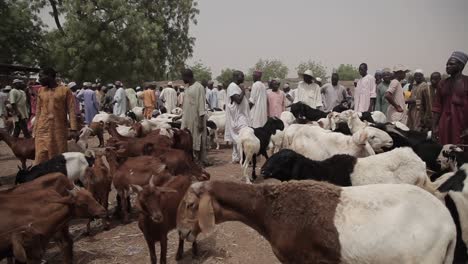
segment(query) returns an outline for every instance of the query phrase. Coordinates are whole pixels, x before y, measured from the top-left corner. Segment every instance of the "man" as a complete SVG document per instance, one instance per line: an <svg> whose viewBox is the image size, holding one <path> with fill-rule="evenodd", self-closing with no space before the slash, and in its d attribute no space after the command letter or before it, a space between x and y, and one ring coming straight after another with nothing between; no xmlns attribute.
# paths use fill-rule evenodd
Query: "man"
<svg viewBox="0 0 468 264"><path fill-rule="evenodd" d="M125 116L127 109L127 98L125 90L122 83L119 83L113 99L113 114L117 116Z"/></svg>
<svg viewBox="0 0 468 264"><path fill-rule="evenodd" d="M111 112L113 107L114 97L117 90L117 88L114 84L110 83L108 84L107 85L107 90L103 107L105 111L107 111ZM117 83L120 84L119 80Z"/></svg>
<svg viewBox="0 0 468 264"><path fill-rule="evenodd" d="M11 90L11 86L7 86L1 90L0 93L0 128L4 128L6 127L6 123L8 116L6 106L8 99L8 94Z"/></svg>
<svg viewBox="0 0 468 264"><path fill-rule="evenodd" d="M376 97L376 83L375 78L371 75L367 73L368 67L366 63L362 63L359 67L359 72L362 78L357 82L356 87L354 93L354 111L360 112L373 111L375 103Z"/></svg>
<svg viewBox="0 0 468 264"><path fill-rule="evenodd" d="M385 94L387 91L390 83L392 79L393 75L390 69L389 68L385 68L382 72L382 81L381 83L377 85L376 94L376 103L375 110L384 113L386 115L389 104L387 100L385 98Z"/></svg>
<svg viewBox="0 0 468 264"><path fill-rule="evenodd" d="M430 88L429 88L431 104L433 102L436 95L436 90L438 89L440 81L441 81L441 76L440 72L433 72L430 77Z"/></svg>
<svg viewBox="0 0 468 264"><path fill-rule="evenodd" d="M299 82L296 92L295 96L294 103L301 102L311 107L311 108L322 109L323 107L320 88L317 84L313 82L314 78L311 70L306 70L303 74L303 81Z"/></svg>
<svg viewBox="0 0 468 264"><path fill-rule="evenodd" d="M376 87L382 82L382 78L383 72L379 70L378 69L375 73L374 77L375 79Z"/></svg>
<svg viewBox="0 0 468 264"><path fill-rule="evenodd" d="M138 102L136 91L135 92L134 88L127 88L125 91L127 99L128 99L128 109L130 110L137 106Z"/></svg>
<svg viewBox="0 0 468 264"><path fill-rule="evenodd" d="M406 107L403 93L403 89L400 82L404 79L408 70L405 66L401 65L395 66L393 71L394 73L394 79L390 82L389 87L386 93L385 92L385 97L389 103L387 111L387 120L390 122L398 121L406 124L406 116L404 112Z"/></svg>
<svg viewBox="0 0 468 264"><path fill-rule="evenodd" d="M178 107L179 107L183 108L185 92L185 90L184 86L180 86L179 90L179 94L177 99L177 103Z"/></svg>
<svg viewBox="0 0 468 264"><path fill-rule="evenodd" d="M238 150L238 139L240 130L245 127L251 126L249 102L245 96L245 90L244 86L240 86L244 81L244 74L240 71L233 71L233 82L229 84L227 89L228 103L226 106L226 113L225 136L225 141L233 142L232 162L237 164L240 160L240 154Z"/></svg>
<svg viewBox="0 0 468 264"><path fill-rule="evenodd" d="M148 85L143 93L143 98L144 112L144 116L146 119L150 119L152 118L152 114L155 108L156 103L155 86L153 85Z"/></svg>
<svg viewBox="0 0 468 264"><path fill-rule="evenodd" d="M218 104L217 93L215 89L214 88L214 83L211 79L210 81L208 81L206 93L206 97L208 104L208 108L211 109L218 108Z"/></svg>
<svg viewBox="0 0 468 264"><path fill-rule="evenodd" d="M432 126L432 101L431 103L429 88L425 80L422 69L417 69L414 74L414 79L415 83L412 88L411 97L406 102L408 105L408 119L407 126L412 130L423 132L427 132L431 130Z"/></svg>
<svg viewBox="0 0 468 264"><path fill-rule="evenodd" d="M267 93L265 85L261 82L262 75L262 71L253 71L253 83L249 100L251 123L253 128L262 127L266 123L267 119L268 112L267 107Z"/></svg>
<svg viewBox="0 0 468 264"><path fill-rule="evenodd" d="M462 52L456 51L451 56L447 62L446 67L446 71L450 76L446 79L441 81L436 93L433 104L433 136L439 139L439 143L444 144L468 144L468 76L463 75L462 73L468 60L468 55Z"/></svg>
<svg viewBox="0 0 468 264"><path fill-rule="evenodd" d="M279 90L280 83L280 79L274 79L270 82L269 87L272 89L267 90L268 108L268 116L271 117L275 117L280 118L282 112L285 111L285 104L286 98L284 92Z"/></svg>
<svg viewBox="0 0 468 264"><path fill-rule="evenodd" d="M91 124L94 117L99 111L99 103L97 100L95 91L92 90L92 85L90 82L86 82L84 83L83 84L83 90L79 93L78 98L81 102L84 102L85 118L85 123L89 125Z"/></svg>
<svg viewBox="0 0 468 264"><path fill-rule="evenodd" d="M196 157L201 164L206 163L206 131L205 108L205 88L200 83L195 81L193 73L189 68L182 71L182 81L189 86L185 92L184 101L185 101L183 110L184 114L182 118L182 123L181 128L187 128L191 133L193 141L193 148Z"/></svg>
<svg viewBox="0 0 468 264"><path fill-rule="evenodd" d="M62 153L67 152L68 124L68 120L70 124L70 137L76 137L77 124L74 108L75 101L71 90L65 86L58 85L56 81L56 73L54 69L50 68L46 68L41 71L39 76L42 87L39 91L37 99L37 105L36 118L34 130L35 138L35 159L34 164L36 165L48 160L57 155ZM69 120L66 119L68 114Z"/></svg>
<svg viewBox="0 0 468 264"><path fill-rule="evenodd" d="M176 108L177 102L177 93L173 87L173 83L171 82L169 82L167 87L163 89L160 95L161 99L164 103L167 113L171 113L174 108Z"/></svg>
<svg viewBox="0 0 468 264"><path fill-rule="evenodd" d="M27 123L29 116L27 102L26 93L23 91L26 87L25 83L22 80L16 79L13 82L13 88L9 94L9 102L12 106L13 118L15 123L13 135L15 137L19 137L20 132L22 131L25 138L30 138L31 136L29 132L27 127Z"/></svg>
<svg viewBox="0 0 468 264"><path fill-rule="evenodd" d="M295 94L295 90L292 90L289 83L285 83L283 86L283 90L285 94L285 102L286 110L290 111L290 105L294 102Z"/></svg>
<svg viewBox="0 0 468 264"><path fill-rule="evenodd" d="M226 102L227 100L226 91L223 87L223 84L219 83L217 87L218 91L217 90L218 108L219 108L223 110L225 109Z"/></svg>
<svg viewBox="0 0 468 264"><path fill-rule="evenodd" d="M404 92L404 96L405 100L408 100L411 96L412 91L414 82L414 76L412 75L410 75L407 77L407 81L406 79L403 81L406 81L406 84L404 84L402 83L403 90Z"/></svg>
<svg viewBox="0 0 468 264"><path fill-rule="evenodd" d="M343 101L346 100L347 94L346 95L346 90L343 86L338 83L339 81L339 77L338 73L333 73L331 77L331 85L330 83L326 84L321 88L321 92L323 96L324 111L326 112L330 112L331 111Z"/></svg>
<svg viewBox="0 0 468 264"><path fill-rule="evenodd" d="M96 99L98 103L99 107L98 109L101 110L103 101L105 96L105 93L102 88L105 88L105 86L97 85L96 88L95 92L96 94Z"/></svg>
<svg viewBox="0 0 468 264"><path fill-rule="evenodd" d="M137 86L136 89L137 105L137 106L142 107L144 107L143 100L143 95L144 91L142 90L141 86Z"/></svg>

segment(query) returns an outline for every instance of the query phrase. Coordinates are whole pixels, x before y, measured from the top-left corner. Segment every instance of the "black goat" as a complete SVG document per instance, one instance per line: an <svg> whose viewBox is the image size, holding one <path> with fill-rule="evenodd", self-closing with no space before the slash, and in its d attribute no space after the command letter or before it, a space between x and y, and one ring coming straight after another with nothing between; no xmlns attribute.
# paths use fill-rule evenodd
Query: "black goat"
<svg viewBox="0 0 468 264"><path fill-rule="evenodd" d="M261 175L265 178L274 178L281 181L298 180L309 180L326 181L339 186L351 186L351 175L358 158L352 156L343 154L335 155L330 158L323 161L313 161L298 153L292 150L283 149L266 161L261 170Z"/></svg>
<svg viewBox="0 0 468 264"><path fill-rule="evenodd" d="M33 167L29 167L29 168L25 170L20 168L16 176L15 184L19 184L31 181L39 177L46 175L50 173L59 172L67 176L71 181L75 181L83 178L85 171L87 167L91 167L94 163L95 159L93 153L89 152L85 154L77 152L69 152L58 155L47 161L39 164Z"/></svg>
<svg viewBox="0 0 468 264"><path fill-rule="evenodd" d="M305 104L301 102L298 102L291 105L291 112L299 121L303 120L312 121L317 121L322 118L326 118L328 114L320 110L312 108L306 104Z"/></svg>

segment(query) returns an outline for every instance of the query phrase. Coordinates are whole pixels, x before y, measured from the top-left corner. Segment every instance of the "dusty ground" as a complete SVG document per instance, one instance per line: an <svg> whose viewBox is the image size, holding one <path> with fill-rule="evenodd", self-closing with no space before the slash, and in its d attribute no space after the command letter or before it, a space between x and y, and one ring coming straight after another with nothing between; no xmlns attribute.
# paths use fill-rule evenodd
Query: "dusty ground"
<svg viewBox="0 0 468 264"><path fill-rule="evenodd" d="M169 236L168 249L168 263L247 263L266 264L279 263L273 254L268 242L255 231L243 224L236 222L229 222L217 226L216 231L211 234L199 238L199 257L192 258L190 243L185 243L185 253L182 261L176 262L175 257L178 239L176 231L172 231ZM104 231L99 220L93 223L94 236L87 237L83 235L85 228L84 221L75 221L70 228L75 241L74 248L74 258L76 264L87 263L101 264L118 263L150 263L147 245L137 225L136 219L137 213L134 211L132 223L122 226L119 221L114 220L110 231ZM223 149L219 150L210 150L209 159L215 164L207 169L213 180L224 180L241 181L240 164L230 164L230 149ZM12 175L16 174L18 162L8 147L4 142L0 142L0 184L7 184L12 182ZM50 264L57 264L62 263L61 254L52 242L45 258ZM112 209L115 205L115 199L111 193ZM97 146L97 141L92 140L90 146ZM159 243L156 248L159 259Z"/></svg>

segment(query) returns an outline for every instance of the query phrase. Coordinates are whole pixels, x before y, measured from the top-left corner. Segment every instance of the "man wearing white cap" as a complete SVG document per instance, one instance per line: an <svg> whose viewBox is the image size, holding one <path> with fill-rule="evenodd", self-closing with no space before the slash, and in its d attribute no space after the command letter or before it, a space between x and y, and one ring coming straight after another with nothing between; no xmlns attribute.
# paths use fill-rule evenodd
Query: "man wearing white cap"
<svg viewBox="0 0 468 264"><path fill-rule="evenodd" d="M462 73L468 60L468 55L462 52L456 51L451 56L447 62L446 67L446 71L451 77L441 81L436 93L433 104L433 136L439 139L440 144L468 144L468 76L463 75Z"/></svg>
<svg viewBox="0 0 468 264"><path fill-rule="evenodd" d="M423 72L421 69L417 69L414 74L414 79L415 83L411 91L411 96L406 102L408 105L408 119L407 126L412 130L423 132L427 132L431 130L432 124L432 103L430 98L429 87L425 81Z"/></svg>
<svg viewBox="0 0 468 264"><path fill-rule="evenodd" d="M303 75L303 81L299 82L294 103L301 102L315 109L320 109L323 107L321 94L320 87L315 83L313 81L314 78L311 70L306 70Z"/></svg>
<svg viewBox="0 0 468 264"><path fill-rule="evenodd" d="M385 97L389 103L387 111L387 120L390 122L398 121L406 124L406 115L405 110L406 106L403 91L403 89L401 85L401 81L405 78L408 71L407 67L402 65L398 65L393 68L394 75L394 79L390 83L389 87L386 93L385 92Z"/></svg>
<svg viewBox="0 0 468 264"><path fill-rule="evenodd" d="M119 82L115 85L118 87L113 98L113 114L117 116L125 116L125 114L127 110L127 99L126 95L125 90L123 87L123 84Z"/></svg>
<svg viewBox="0 0 468 264"><path fill-rule="evenodd" d="M172 110L177 107L177 93L173 87L173 83L171 82L169 82L167 87L163 89L163 90L160 95L161 100L164 102L164 105L167 111L167 113L171 113Z"/></svg>
<svg viewBox="0 0 468 264"><path fill-rule="evenodd" d="M223 111L225 108L226 103L227 99L227 96L226 91L223 87L223 84L221 83L220 82L217 86L217 90L218 108L222 109Z"/></svg>
<svg viewBox="0 0 468 264"><path fill-rule="evenodd" d="M13 113L13 117L15 122L15 126L13 136L18 138L21 131L22 131L25 138L30 138L31 136L28 130L27 125L27 121L29 117L26 93L23 91L26 87L25 83L22 80L16 79L13 82L13 88L9 94L9 101L12 106Z"/></svg>
<svg viewBox="0 0 468 264"><path fill-rule="evenodd" d="M85 117L85 123L89 125L90 125L94 117L99 111L99 103L96 97L96 93L92 89L92 84L89 82L84 82L83 85L83 89L78 95L78 99L82 102L84 103Z"/></svg>
<svg viewBox="0 0 468 264"><path fill-rule="evenodd" d="M366 63L362 63L359 67L359 72L362 78L358 80L354 93L354 111L360 112L373 111L376 99L376 82L374 76L368 74L368 67Z"/></svg>
<svg viewBox="0 0 468 264"><path fill-rule="evenodd" d="M253 83L251 92L249 100L249 104L251 109L250 113L251 121L253 128L261 127L266 123L268 115L267 102L267 93L265 85L261 82L262 75L262 71L253 71L253 79L254 83Z"/></svg>

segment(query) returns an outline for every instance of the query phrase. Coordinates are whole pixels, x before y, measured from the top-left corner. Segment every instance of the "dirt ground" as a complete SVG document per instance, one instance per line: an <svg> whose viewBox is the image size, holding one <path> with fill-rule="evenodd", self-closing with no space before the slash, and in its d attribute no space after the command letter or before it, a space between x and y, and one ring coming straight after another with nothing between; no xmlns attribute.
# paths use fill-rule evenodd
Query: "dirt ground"
<svg viewBox="0 0 468 264"><path fill-rule="evenodd" d="M184 257L180 262L175 261L178 239L177 233L174 229L169 235L167 259L169 263L227 263L231 264L244 263L268 264L279 263L274 255L268 242L255 231L249 227L239 222L229 222L217 225L213 233L199 236L199 256L193 258L191 252L191 243L185 243L185 250ZM118 220L113 220L110 231L104 231L99 220L93 222L92 236L84 236L86 220L75 220L72 224L70 230L74 239L74 263L80 264L85 263L101 264L118 263L150 263L147 246L142 234L137 225L137 212L133 212L132 223L123 226ZM230 163L231 151L228 147L220 150L209 150L209 159L214 165L207 168L212 180L221 180L242 181L240 165ZM0 141L0 184L11 184L19 163L5 143ZM44 259L51 264L57 264L62 263L62 255L52 241ZM111 193L111 208L115 207L115 194ZM97 141L94 139L90 141L90 146L98 146ZM156 247L159 262L159 243ZM0 264L6 263L5 259Z"/></svg>

